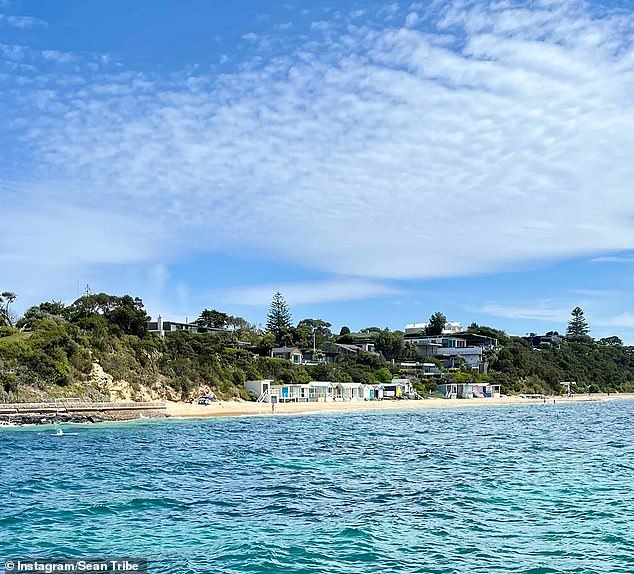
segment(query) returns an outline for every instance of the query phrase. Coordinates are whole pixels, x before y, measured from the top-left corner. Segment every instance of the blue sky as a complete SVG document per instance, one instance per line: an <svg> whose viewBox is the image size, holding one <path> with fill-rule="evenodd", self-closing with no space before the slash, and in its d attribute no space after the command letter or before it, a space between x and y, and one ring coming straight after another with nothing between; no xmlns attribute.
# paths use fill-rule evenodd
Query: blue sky
<svg viewBox="0 0 634 574"><path fill-rule="evenodd" d="M634 225L634 9L629 2L564 1L298 2L113 1L108 2L0 0L0 288L18 292L20 309L48 298L72 301L87 283L92 290L140 295L152 315L192 319L203 307L215 307L262 324L273 292L280 290L290 303L294 318L318 317L356 329L371 325L400 328L440 310L451 320L492 325L516 334L564 329L571 308L584 307L595 337L617 334L634 344Z"/></svg>

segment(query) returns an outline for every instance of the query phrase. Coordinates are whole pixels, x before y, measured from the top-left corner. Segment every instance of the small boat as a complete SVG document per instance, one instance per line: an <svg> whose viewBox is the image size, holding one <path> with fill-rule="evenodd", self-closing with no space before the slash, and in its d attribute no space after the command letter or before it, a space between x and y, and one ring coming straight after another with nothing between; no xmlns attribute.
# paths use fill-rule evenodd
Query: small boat
<svg viewBox="0 0 634 574"><path fill-rule="evenodd" d="M64 431L61 429L59 427L53 435L54 436L62 436L64 435Z"/></svg>

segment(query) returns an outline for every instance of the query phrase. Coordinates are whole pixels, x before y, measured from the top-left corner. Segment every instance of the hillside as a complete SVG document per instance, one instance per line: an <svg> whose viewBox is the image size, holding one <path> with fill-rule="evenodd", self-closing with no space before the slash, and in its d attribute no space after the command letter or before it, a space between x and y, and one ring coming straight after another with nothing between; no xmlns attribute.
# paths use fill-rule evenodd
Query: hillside
<svg viewBox="0 0 634 574"><path fill-rule="evenodd" d="M243 386L244 380L268 378L284 382L307 382L311 380L352 381L368 383L389 380L400 372L391 363L376 355L362 352L336 363L313 366L293 365L287 360L259 356L238 346L239 333L195 334L185 331L171 332L163 339L147 332L147 318L140 299L100 294L81 298L69 307L51 301L29 309L14 327L0 327L0 401L21 401L55 397L81 397L93 399L162 399L183 400L211 392L224 399L250 399ZM595 342L588 338L562 341L561 346L534 349L528 342L485 327L480 330L497 335L502 347L487 356L490 372L483 376L468 370L443 374L461 381L489 381L502 384L502 393L532 392L561 393L560 381L577 381L576 392L634 392L634 356L631 349L615 343ZM411 361L412 350L402 343L402 333L384 330L377 334L377 343L385 339L384 349L377 347L386 357L399 359L399 353ZM419 392L426 394L434 390L437 380L429 379L418 385ZM269 341L272 335L260 333L258 341Z"/></svg>

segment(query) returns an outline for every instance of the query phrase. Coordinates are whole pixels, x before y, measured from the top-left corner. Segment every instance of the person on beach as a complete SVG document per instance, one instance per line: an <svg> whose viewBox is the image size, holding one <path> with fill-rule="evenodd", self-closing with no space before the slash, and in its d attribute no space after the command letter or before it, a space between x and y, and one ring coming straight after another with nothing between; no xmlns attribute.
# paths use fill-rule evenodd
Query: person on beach
<svg viewBox="0 0 634 574"><path fill-rule="evenodd" d="M275 411L275 403L271 403L272 413L276 412Z"/></svg>

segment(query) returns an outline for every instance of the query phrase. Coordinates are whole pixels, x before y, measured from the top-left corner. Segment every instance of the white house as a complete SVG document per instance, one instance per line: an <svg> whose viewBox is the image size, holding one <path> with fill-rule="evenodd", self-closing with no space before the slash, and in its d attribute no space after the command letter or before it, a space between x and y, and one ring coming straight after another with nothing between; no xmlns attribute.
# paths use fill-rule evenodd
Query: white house
<svg viewBox="0 0 634 574"><path fill-rule="evenodd" d="M406 336L407 335L423 334L425 329L428 327L428 323L412 323L406 325L404 331ZM460 322L446 322L442 332L443 335L455 334L456 333L463 332L464 328Z"/></svg>
<svg viewBox="0 0 634 574"><path fill-rule="evenodd" d="M165 320L159 315L156 321L148 321L147 326L148 332L156 334L161 338L165 338L165 332L186 331L193 333L228 333L227 329L203 326L194 323Z"/></svg>

